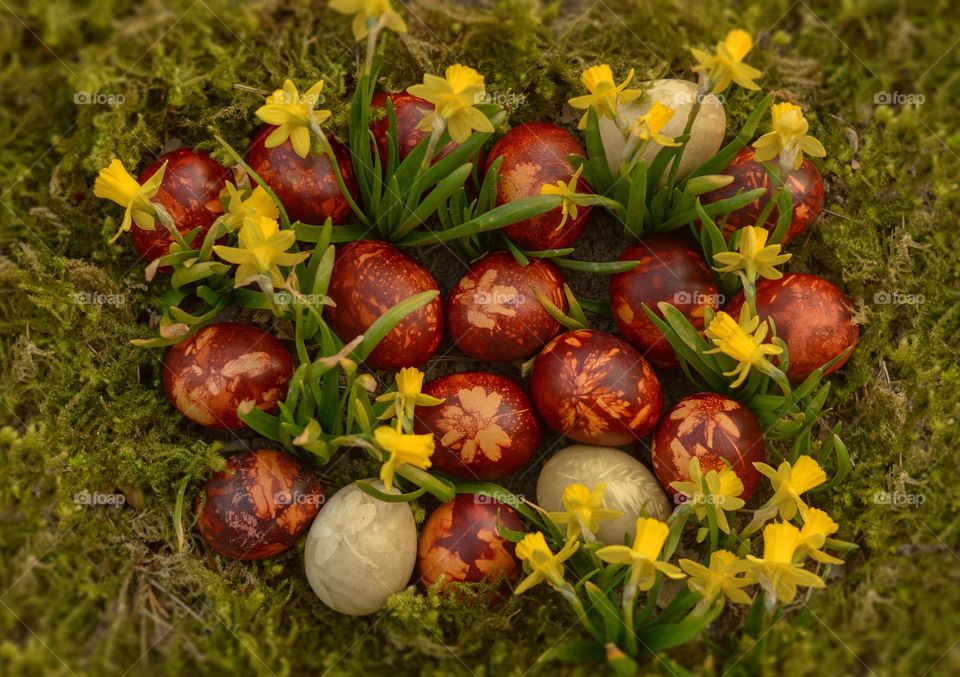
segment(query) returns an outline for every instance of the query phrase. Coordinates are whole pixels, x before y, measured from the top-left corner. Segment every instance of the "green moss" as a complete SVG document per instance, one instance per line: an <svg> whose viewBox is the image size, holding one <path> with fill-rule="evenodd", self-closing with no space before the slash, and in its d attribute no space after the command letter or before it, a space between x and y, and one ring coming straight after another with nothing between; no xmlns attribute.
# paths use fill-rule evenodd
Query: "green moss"
<svg viewBox="0 0 960 677"><path fill-rule="evenodd" d="M191 529L180 553L171 516L180 478L191 477L189 496L237 439L199 433L173 417L159 387L159 353L133 348L128 340L145 334L156 304L126 243L104 244L116 225L90 195L91 175L113 155L140 166L167 147L192 143L215 151L213 132L242 148L251 131L258 94L290 76L302 85L323 76L334 125L342 134L355 55L347 23L302 0L208 2L21 0L0 25L0 85L7 96L0 111L0 244L0 423L4 477L0 487L0 674L78 673L224 671L284 674L319 670L341 675L388 666L398 674L525 673L545 648L578 635L557 597L537 590L495 609L410 593L397 596L381 618L338 617L316 602L302 574L300 549L264 563L236 563L209 556ZM856 354L835 381L832 403L857 466L841 490L822 499L860 550L830 584L770 632L770 672L814 673L826 664L836 673L956 673L960 662L954 643L959 633L957 442L960 437L960 369L957 365L960 262L956 246L960 139L955 11L946 0L915 6L872 0L844 3L741 2L655 3L618 1L567 3L503 0L485 5L420 1L410 6L410 34L392 42L384 71L388 88L401 88L457 59L486 72L490 90L509 105L514 121L546 117L571 124L577 116L564 105L583 65L607 60L619 71L634 67L639 77L690 76L687 46L715 43L727 28L742 24L766 36L752 61L765 70L764 87L808 106L814 132L826 145L827 212L810 235L793 248L792 269L814 271L841 282L856 301L864 329ZM708 671L736 660L699 644L671 656L689 669ZM84 507L72 500L79 491L125 493L125 508ZM352 459L328 470L328 487L373 470L364 460ZM919 107L874 105L877 91L924 95ZM732 128L743 120L754 98L737 91L727 104ZM885 505L873 500L878 491L923 495L923 505ZM125 97L118 106L74 104L80 90ZM878 304L883 293L913 295L919 304ZM125 303L78 304L76 294L108 299Z"/></svg>

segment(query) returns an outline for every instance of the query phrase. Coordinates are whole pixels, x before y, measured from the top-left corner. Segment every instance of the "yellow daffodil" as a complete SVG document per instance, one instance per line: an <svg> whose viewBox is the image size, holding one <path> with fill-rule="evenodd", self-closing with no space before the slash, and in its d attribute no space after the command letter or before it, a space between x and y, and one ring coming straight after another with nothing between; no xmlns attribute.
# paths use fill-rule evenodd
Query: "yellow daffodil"
<svg viewBox="0 0 960 677"><path fill-rule="evenodd" d="M166 168L166 162L142 185L126 170L121 161L114 158L106 168L101 169L94 183L94 195L99 198L110 200L125 208L121 226L117 233L111 238L111 242L115 241L122 232L129 231L133 222L141 229L151 231L155 230L156 206L150 201L159 190Z"/></svg>
<svg viewBox="0 0 960 677"><path fill-rule="evenodd" d="M718 528L729 535L730 529L725 511L735 511L741 509L745 503L740 497L744 488L737 474L729 467L725 467L719 472L713 469L703 474L698 458L692 458L689 465L689 481L672 482L670 486L676 491L685 495L692 506L698 520L702 521L708 514L707 505L714 505Z"/></svg>
<svg viewBox="0 0 960 677"><path fill-rule="evenodd" d="M490 121L475 105L483 100L485 96L484 77L474 69L458 64L447 67L444 78L428 74L424 75L423 83L409 87L407 91L412 95L425 99L435 106L435 110L424 117L417 128L423 131L433 131L446 127L452 140L459 144L463 144L474 130L491 134L494 130Z"/></svg>
<svg viewBox="0 0 960 677"><path fill-rule="evenodd" d="M557 525L567 525L567 540L582 538L587 542L593 542L601 521L618 518L624 514L620 511L604 508L604 496L605 484L601 483L590 489L582 484L570 484L564 488L561 497L565 512L551 512L547 514Z"/></svg>
<svg viewBox="0 0 960 677"><path fill-rule="evenodd" d="M615 82L611 67L607 64L602 64L585 69L581 75L581 81L590 94L576 97L569 100L569 104L574 108L588 111L582 117L578 125L581 130L586 128L590 109L594 110L598 118L605 118L616 119L620 106L625 106L634 101L642 95L642 90L627 89L627 86L634 77L634 69L630 70L624 81L618 86Z"/></svg>
<svg viewBox="0 0 960 677"><path fill-rule="evenodd" d="M726 550L717 550L712 553L708 567L689 559L683 559L679 561L680 568L690 576L687 583L690 590L703 598L698 605L700 611L707 610L717 599L724 598L738 604L748 604L753 600L742 589L757 582L750 573L753 563L739 558L733 553Z"/></svg>
<svg viewBox="0 0 960 677"><path fill-rule="evenodd" d="M780 165L797 170L803 162L804 153L813 157L824 157L827 151L817 139L807 133L809 126L800 106L786 102L773 105L771 111L772 121L771 132L763 135L752 144L755 149L755 161L766 162L779 156Z"/></svg>
<svg viewBox="0 0 960 677"><path fill-rule="evenodd" d="M429 468L432 464L430 458L434 451L434 436L430 434L408 434L401 432L390 426L381 426L374 430L374 436L377 443L389 456L381 467L380 478L389 492L392 488L394 476L399 466L406 464L423 469Z"/></svg>
<svg viewBox="0 0 960 677"><path fill-rule="evenodd" d="M741 310L739 322L735 321L730 315L722 311L718 312L706 329L706 336L718 347L704 352L708 354L722 353L738 361L737 366L732 370L723 374L728 377L740 375L731 385L736 388L743 383L753 367L768 374L777 369L768 361L767 357L782 354L782 347L769 343L764 343L769 327L766 321L761 322L758 316L751 317L748 305L744 304Z"/></svg>
<svg viewBox="0 0 960 677"><path fill-rule="evenodd" d="M521 594L536 585L544 581L556 589L561 590L569 586L564 579L564 562L579 548L579 542L575 540L569 540L558 553L554 554L549 547L542 532L528 534L517 544L515 552L518 558L525 562L531 573L517 585L514 594Z"/></svg>
<svg viewBox="0 0 960 677"><path fill-rule="evenodd" d="M245 286L261 275L269 275L271 283L275 286L282 286L285 280L278 266L294 266L309 257L309 252L291 253L286 252L295 242L296 236L293 230L280 230L277 220L264 216L245 219L239 230L239 248L215 244L214 251L218 256L229 263L238 264L235 276L236 286Z"/></svg>
<svg viewBox="0 0 960 677"><path fill-rule="evenodd" d="M669 535L669 526L660 520L641 517L636 521L636 536L632 547L621 545L606 546L596 551L597 556L605 562L626 565L631 567L627 585L646 591L653 587L658 571L671 578L678 579L685 576L677 566L659 560L664 543Z"/></svg>
<svg viewBox="0 0 960 677"><path fill-rule="evenodd" d="M695 48L690 49L698 64L693 70L701 74L702 92L716 94L723 91L733 82L748 90L758 90L759 86L753 81L762 75L761 71L742 62L753 47L753 37L745 30L737 29L729 32L724 40L717 44L716 51L711 54Z"/></svg>
<svg viewBox="0 0 960 677"><path fill-rule="evenodd" d="M812 457L802 454L794 464L784 460L777 469L765 463L754 462L756 469L770 480L774 493L768 501L756 511L753 518L741 535L746 536L757 530L759 526L778 513L782 520L792 520L798 512L805 520L810 509L801 497L802 494L826 482L826 473Z"/></svg>
<svg viewBox="0 0 960 677"><path fill-rule="evenodd" d="M276 203L261 186L257 185L249 196L244 197L244 192L240 190L231 182L227 182L222 195L226 192L226 210L222 219L224 227L227 232L232 232L241 227L245 219L250 218L265 217L271 219L279 219L279 209Z"/></svg>
<svg viewBox="0 0 960 677"><path fill-rule="evenodd" d="M314 110L323 87L323 80L319 81L301 95L292 81L287 79L282 87L266 98L266 103L257 110L256 114L263 122L277 127L266 139L265 144L268 149L279 146L289 139L294 150L301 158L306 158L309 153L311 145L311 128L325 122L332 114L327 110Z"/></svg>
<svg viewBox="0 0 960 677"><path fill-rule="evenodd" d="M563 228L569 218L576 220L578 218L577 189L577 184L583 169L582 164L567 183L559 179L555 184L545 184L541 186L540 195L553 195L562 197L561 209L562 211L562 218L556 230Z"/></svg>
<svg viewBox="0 0 960 677"><path fill-rule="evenodd" d="M816 508L810 508L804 518L804 523L800 531L801 544L800 549L802 554L822 563L837 564L844 564L843 560L832 556L822 551L827 538L838 531L839 525L825 512Z"/></svg>
<svg viewBox="0 0 960 677"><path fill-rule="evenodd" d="M747 554L747 559L753 563L752 573L768 595L774 596L782 603L790 603L795 599L798 586L817 588L825 587L824 581L814 573L803 569L801 565L793 562L801 543L800 531L793 525L788 523L775 523L766 526L763 533L764 542L763 557L759 558Z"/></svg>
<svg viewBox="0 0 960 677"><path fill-rule="evenodd" d="M631 126L631 133L642 141L652 141L661 146L675 147L681 145L675 140L660 133L663 128L674 116L675 111L658 101L651 106L650 110L636 119Z"/></svg>
<svg viewBox="0 0 960 677"><path fill-rule="evenodd" d="M396 376L396 391L381 395L375 399L380 402L393 402L394 406L380 415L381 421L396 417L401 420L412 420L416 406L436 406L445 401L428 395L421 393L424 377L424 373L415 368L407 367L401 369Z"/></svg>
<svg viewBox="0 0 960 677"><path fill-rule="evenodd" d="M758 276L773 280L780 279L784 275L774 267L791 259L792 254L781 254L781 244L766 245L769 233L764 227L747 226L742 229L738 248L739 252L721 252L714 255L714 260L724 266L714 268L717 272L724 273L743 271L743 275L751 282L755 282Z"/></svg>
<svg viewBox="0 0 960 677"><path fill-rule="evenodd" d="M390 0L330 0L329 7L336 12L348 15L353 15L352 30L355 40L359 41L366 37L369 31L379 25L399 33L407 33L407 27L401 16L393 9Z"/></svg>

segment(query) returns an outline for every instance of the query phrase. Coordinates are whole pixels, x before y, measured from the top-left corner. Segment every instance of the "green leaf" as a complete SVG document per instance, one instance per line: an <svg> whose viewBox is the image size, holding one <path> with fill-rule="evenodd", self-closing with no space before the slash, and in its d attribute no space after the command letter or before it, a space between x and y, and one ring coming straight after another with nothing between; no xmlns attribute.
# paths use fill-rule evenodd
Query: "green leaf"
<svg viewBox="0 0 960 677"><path fill-rule="evenodd" d="M420 488L412 492L395 494L381 491L367 482L362 480L355 482L361 490L373 497L381 501L391 503L411 502L421 497L426 493L426 489Z"/></svg>
<svg viewBox="0 0 960 677"><path fill-rule="evenodd" d="M472 169L472 164L468 163L459 167L439 182L434 189L420 203L417 207L394 231L394 238L401 238L425 222L449 197L460 189L469 176Z"/></svg>
<svg viewBox="0 0 960 677"><path fill-rule="evenodd" d="M443 231L420 231L412 233L394 243L399 246L412 247L440 243L483 232L499 229L545 213L559 206L563 200L558 196L534 196L504 204L476 217L465 223L452 229Z"/></svg>
<svg viewBox="0 0 960 677"><path fill-rule="evenodd" d="M753 110L745 122L744 126L734 139L720 150L720 151L697 168L687 177L687 183L695 178L702 176L721 173L729 164L740 150L754 138L757 128L770 105L773 98L773 94L767 94Z"/></svg>
<svg viewBox="0 0 960 677"><path fill-rule="evenodd" d="M563 268L578 271L606 275L616 274L634 269L639 265L640 261L620 261L598 262L582 261L560 257L552 258L552 262Z"/></svg>
<svg viewBox="0 0 960 677"><path fill-rule="evenodd" d="M369 328L364 332L364 338L353 352L351 357L358 362L363 362L387 334L403 319L408 315L435 299L439 294L439 290L429 290L409 297L392 307L371 324Z"/></svg>

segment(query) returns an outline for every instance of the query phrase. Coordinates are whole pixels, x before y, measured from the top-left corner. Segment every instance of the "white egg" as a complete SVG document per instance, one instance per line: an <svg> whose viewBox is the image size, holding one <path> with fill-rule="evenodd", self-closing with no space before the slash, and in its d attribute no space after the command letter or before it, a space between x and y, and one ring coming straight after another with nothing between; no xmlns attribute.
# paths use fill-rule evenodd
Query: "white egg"
<svg viewBox="0 0 960 677"><path fill-rule="evenodd" d="M674 79L662 79L641 83L638 88L644 90L644 95L627 106L622 107L621 114L629 124L648 111L657 100L675 111L674 116L669 120L660 133L672 138L680 136L684 131L690 111L696 99L697 83ZM726 130L726 118L723 105L716 96L707 96L702 99L702 105L691 131L691 137L687 144L678 169L678 178L683 178L718 152L723 142ZM616 175L621 161L627 137L610 118L601 118L599 122L601 137L611 171ZM649 165L660 150L660 146L650 143L643 156L645 162Z"/></svg>
<svg viewBox="0 0 960 677"><path fill-rule="evenodd" d="M597 539L609 545L622 545L626 533L631 543L635 535L637 517L648 516L664 520L672 513L670 502L652 473L638 460L626 453L614 448L583 445L572 445L560 451L545 463L538 478L537 499L539 506L549 511L564 511L562 492L567 485L579 483L591 489L601 483L605 483L604 501L605 507L623 512L623 517L600 522Z"/></svg>
<svg viewBox="0 0 960 677"><path fill-rule="evenodd" d="M323 603L334 610L347 615L365 615L381 610L390 594L404 590L409 582L415 566L418 537L413 513L407 502L385 502L368 495L354 483L343 487L329 499L312 525L307 537L305 549L305 572L311 587ZM366 480L381 491L386 491L380 481Z"/></svg>

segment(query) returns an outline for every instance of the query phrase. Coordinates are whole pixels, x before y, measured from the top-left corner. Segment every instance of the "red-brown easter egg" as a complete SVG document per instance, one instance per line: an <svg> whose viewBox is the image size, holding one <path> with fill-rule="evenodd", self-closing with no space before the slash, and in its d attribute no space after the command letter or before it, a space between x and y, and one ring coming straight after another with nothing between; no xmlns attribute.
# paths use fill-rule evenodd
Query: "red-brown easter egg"
<svg viewBox="0 0 960 677"><path fill-rule="evenodd" d="M508 594L508 583L517 580L521 566L515 554L515 545L501 536L498 530L499 525L515 531L523 530L523 524L513 509L482 494L461 494L436 508L424 524L418 547L418 574L420 584L425 591L438 583L445 592L452 592L448 584L503 580L503 584L492 596L491 602L498 601Z"/></svg>
<svg viewBox="0 0 960 677"><path fill-rule="evenodd" d="M503 157L498 176L497 204L501 205L525 198L538 196L543 185L570 181L575 172L567 157L573 154L585 156L585 152L576 137L561 127L548 122L532 122L515 126L493 146L487 160L487 171L498 157ZM590 207L579 207L577 219L570 218L561 228L562 209L558 207L548 212L506 227L504 231L519 247L529 250L541 250L568 247L581 235L590 217ZM593 193L592 189L580 178L577 184L577 193Z"/></svg>
<svg viewBox="0 0 960 677"><path fill-rule="evenodd" d="M438 289L437 283L425 268L397 248L379 241L363 240L338 247L327 295L337 304L326 311L331 327L344 342L348 342L364 332L383 314L396 304L418 293ZM435 353L441 341L443 328L441 299L439 295L428 303L405 317L390 331L368 357L366 363L374 368L395 371L402 368L422 365Z"/></svg>
<svg viewBox="0 0 960 677"><path fill-rule="evenodd" d="M441 405L416 407L413 427L418 434L434 433L435 449L432 460L435 469L460 478L491 480L500 478L519 469L531 460L542 440L542 428L534 412L532 403L520 386L506 377L486 372L461 372L444 376L429 382L422 389L423 393L444 400Z"/></svg>
<svg viewBox="0 0 960 677"><path fill-rule="evenodd" d="M678 363L675 353L668 342L643 310L644 304L659 316L663 316L657 304L661 302L669 303L679 310L697 330L703 331L705 309L710 308L717 309L722 302L715 279L698 249L692 246L682 237L671 235L647 238L627 248L620 256L620 260L637 260L641 263L634 269L611 276L609 287L610 299L614 317L621 332L646 358L661 366L674 366Z"/></svg>
<svg viewBox="0 0 960 677"><path fill-rule="evenodd" d="M425 116L433 112L434 106L425 100L404 92L388 93L378 92L372 97L371 108L383 110L383 118L374 121L371 125L381 159L382 167L386 168L389 155L389 146L388 135L390 127L386 109L386 102L388 98L392 101L396 121L398 157L401 162L408 156L421 141L429 136L429 132L421 131L418 126ZM457 148L458 144L452 141L436 151L434 162L444 157Z"/></svg>
<svg viewBox="0 0 960 677"><path fill-rule="evenodd" d="M762 164L754 160L754 148L747 146L740 150L722 174L733 176L735 180L727 186L705 195L701 202L706 205L756 188L765 188L768 192L763 197L729 214L723 232L727 238L737 229L755 224L773 192L770 179ZM805 159L799 169L789 172L788 185L793 201L792 221L782 241L784 245L804 232L818 216L822 208L824 198L823 185L820 173L809 159ZM774 206L764 225L771 233L776 226L779 216L778 207ZM779 163L775 160L773 164L779 168Z"/></svg>
<svg viewBox="0 0 960 677"><path fill-rule="evenodd" d="M322 224L329 216L335 225L350 222L352 211L339 186L329 158L324 154L312 150L306 158L302 158L294 151L289 139L274 148L266 148L266 139L276 127L265 124L257 133L246 153L245 161L274 192L285 208L291 222L300 221L309 224ZM331 138L330 142L340 168L344 183L353 199L358 200L359 193L349 151L346 146Z"/></svg>
<svg viewBox="0 0 960 677"><path fill-rule="evenodd" d="M201 229L190 245L195 249L199 249L208 230L224 210L219 196L228 180L233 180L229 171L205 152L186 148L181 148L164 154L145 169L139 176L139 181L142 185L166 163L166 167L160 187L153 200L167 210L179 232L185 235L195 228ZM172 240L166 228L157 221L154 231L143 230L133 223L130 233L132 243L142 259L149 262L167 254Z"/></svg>
<svg viewBox="0 0 960 677"><path fill-rule="evenodd" d="M211 428L241 428L244 424L237 415L237 407L244 402L252 402L257 409L269 412L274 410L278 402L286 397L288 383L294 370L291 355L279 340L258 328L244 324L226 322L209 325L172 347L166 355L163 373L164 390L173 406L185 416L196 423Z"/></svg>
<svg viewBox="0 0 960 677"><path fill-rule="evenodd" d="M853 303L841 290L827 280L811 274L788 273L778 280L761 280L757 282L756 301L757 313L762 320L772 317L776 325L776 334L786 343L789 355L788 377L792 384L799 384L818 368L850 349L846 356L824 372L825 378L844 365L851 355L859 337L859 328L854 322ZM742 293L733 299L727 312L737 318L744 301Z"/></svg>
<svg viewBox="0 0 960 677"><path fill-rule="evenodd" d="M258 560L276 555L292 547L300 535L308 529L319 511L323 501L321 486L316 476L301 462L289 454L279 451L262 449L235 454L228 459L226 469L216 473L204 484L197 502L199 531L209 547L227 557L244 560Z"/></svg>
<svg viewBox="0 0 960 677"><path fill-rule="evenodd" d="M756 490L761 476L752 463L766 461L765 442L762 428L758 419L749 409L735 400L715 393L699 393L681 399L662 419L653 438L652 459L654 472L669 496L678 493L670 486L673 482L689 480L689 463L696 457L704 474L712 470L720 471L729 465L742 482L744 489L739 497L747 501Z"/></svg>
<svg viewBox="0 0 960 677"><path fill-rule="evenodd" d="M658 379L649 364L637 350L618 337L595 330L577 330L562 334L551 341L536 358L531 377L531 395L537 410L545 422L558 433L582 443L603 446L618 446L634 442L648 434L654 429L663 407L663 396Z"/></svg>
<svg viewBox="0 0 960 677"><path fill-rule="evenodd" d="M533 290L537 289L559 309L566 311L567 304L563 288L564 280L556 266L544 260L532 258L527 266L520 265L508 252L493 252L479 259L457 283L450 294L446 310L448 332L457 346L465 355L489 362L509 361L524 358L540 350L562 327L543 307Z"/></svg>

